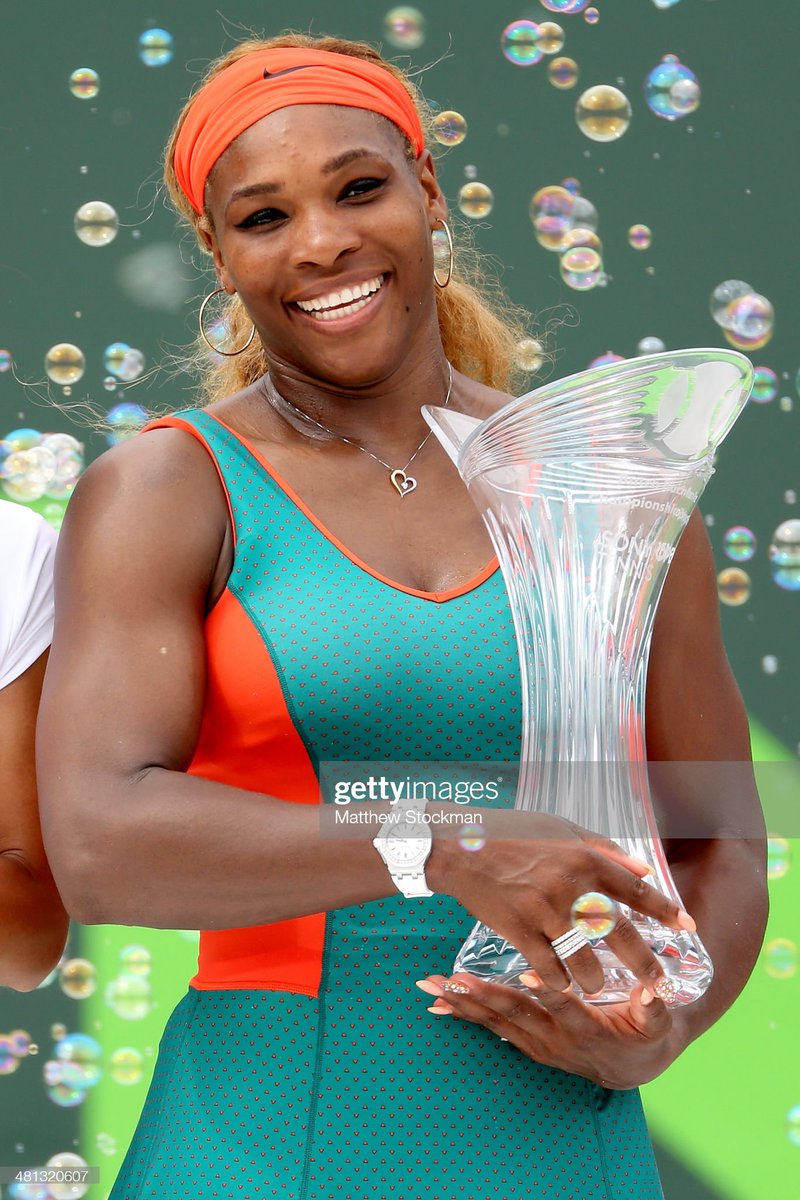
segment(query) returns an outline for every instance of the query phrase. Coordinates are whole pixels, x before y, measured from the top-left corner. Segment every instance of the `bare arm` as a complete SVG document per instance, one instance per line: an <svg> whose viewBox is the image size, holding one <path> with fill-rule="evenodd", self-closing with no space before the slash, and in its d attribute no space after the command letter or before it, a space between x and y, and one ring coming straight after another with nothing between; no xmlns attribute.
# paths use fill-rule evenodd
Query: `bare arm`
<svg viewBox="0 0 800 1200"><path fill-rule="evenodd" d="M38 756L43 829L52 866L69 911L81 922L147 925L151 927L221 929L261 924L393 895L396 889L370 841L376 830L365 826L346 840L320 837L318 806L287 802L271 796L267 769L262 795L185 774L198 737L205 683L204 619L207 599L225 536L228 510L212 464L203 448L181 431L159 430L119 446L91 465L75 490L61 534L56 565L56 625L39 725Z"/></svg>
<svg viewBox="0 0 800 1200"><path fill-rule="evenodd" d="M45 856L39 824L34 763L34 738L37 712L47 656L46 652L16 679L0 691L0 887L0 985L25 992L34 990L57 964L66 943L69 921L55 885Z"/></svg>
<svg viewBox="0 0 800 1200"><path fill-rule="evenodd" d="M715 566L703 519L696 509L680 541L666 581L655 624L647 690L646 729L648 760L658 764L651 772L661 831L672 874L686 907L696 919L699 934L714 963L715 975L708 992L696 1003L673 1012L674 1030L685 1046L723 1015L740 993L753 969L763 938L768 910L766 879L766 834L752 770L748 724L744 704L726 657L721 637Z"/></svg>

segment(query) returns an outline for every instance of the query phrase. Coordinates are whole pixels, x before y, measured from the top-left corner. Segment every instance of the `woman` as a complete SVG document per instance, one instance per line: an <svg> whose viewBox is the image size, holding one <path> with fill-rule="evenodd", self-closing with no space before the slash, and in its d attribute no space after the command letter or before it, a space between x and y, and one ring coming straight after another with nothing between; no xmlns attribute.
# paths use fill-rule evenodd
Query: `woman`
<svg viewBox="0 0 800 1200"><path fill-rule="evenodd" d="M112 1196L421 1197L458 1189L481 1196L650 1198L662 1195L636 1086L658 1074L734 1001L753 965L765 919L764 842L714 838L718 825L758 827L756 792L702 798L705 840L671 844L673 869L718 970L712 989L688 1010L668 1009L662 969L628 922L610 936L639 981L629 1003L598 1009L563 990L572 977L587 991L600 989L603 974L588 946L569 956L569 972L551 944L568 929L575 895L597 888L680 929L695 923L641 879L645 869L611 843L567 823L480 804L487 841L479 854L439 822L420 862L409 863L366 822L337 837L321 818L319 779L330 762L476 761L512 759L519 754L520 694L514 635L505 589L484 527L461 481L419 415L427 401L483 416L505 403L503 352L514 339L461 280L433 267L432 236L447 216L409 83L366 45L294 35L242 45L216 64L181 116L167 152L166 180L179 209L192 223L234 305L224 367L213 368L207 407L164 419L87 470L71 502L58 561L60 615L43 710L41 780L57 880L79 921L202 929L198 972L168 1023L142 1117ZM654 759L750 759L745 714L720 642L714 572L702 521L695 516L681 539L659 613L648 694L647 748ZM538 1000L511 988L442 976L473 922L472 913L515 942L533 965ZM694 803L687 790L668 799L664 827ZM387 798L364 798L360 812L376 819L391 809Z"/></svg>
<svg viewBox="0 0 800 1200"><path fill-rule="evenodd" d="M34 751L36 719L53 623L52 576L56 534L42 517L16 504L0 500L0 751L0 914L0 985L24 992L33 991L58 963L66 943L69 920L54 883L44 851L38 817Z"/></svg>

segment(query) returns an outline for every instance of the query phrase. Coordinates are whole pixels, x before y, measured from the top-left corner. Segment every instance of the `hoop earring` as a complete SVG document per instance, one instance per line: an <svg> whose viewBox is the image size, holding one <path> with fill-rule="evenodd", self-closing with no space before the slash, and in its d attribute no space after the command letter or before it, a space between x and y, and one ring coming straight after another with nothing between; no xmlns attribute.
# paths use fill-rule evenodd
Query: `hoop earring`
<svg viewBox="0 0 800 1200"><path fill-rule="evenodd" d="M438 218L436 223L442 225L447 239L449 252L449 259L446 278L442 283L438 277L436 267L434 267L433 274L434 282L440 289L444 290L449 284L453 273L454 257L454 251L452 235L447 223L443 218Z"/></svg>
<svg viewBox="0 0 800 1200"><path fill-rule="evenodd" d="M225 357L232 357L240 354L249 347L252 342L255 335L255 325L253 322L250 334L247 340L241 348L231 352L222 350L210 341L205 332L203 325L203 320L205 309L212 298L218 294L225 292L225 288L217 288L204 298L198 317L198 322L200 334L208 347L215 353Z"/></svg>

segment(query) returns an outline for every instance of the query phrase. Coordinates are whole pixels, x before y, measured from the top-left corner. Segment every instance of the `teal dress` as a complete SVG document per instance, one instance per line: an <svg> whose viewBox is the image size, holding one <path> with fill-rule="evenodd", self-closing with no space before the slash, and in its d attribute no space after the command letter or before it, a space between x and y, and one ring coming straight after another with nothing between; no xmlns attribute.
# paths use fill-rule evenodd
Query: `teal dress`
<svg viewBox="0 0 800 1200"><path fill-rule="evenodd" d="M455 1195L481 1200L664 1200L638 1090L609 1091L582 1077L531 1060L482 1026L426 1012L431 1001L413 983L432 973L447 973L475 919L447 894L409 901L399 896L318 915L292 943L293 922L285 922L279 951L269 951L270 926L219 935L204 967L202 946L216 935L201 932L201 969L167 1021L144 1110L109 1200L211 1199L348 1200L438 1200ZM193 410L154 424L176 425L200 439L214 458L230 507L237 541L226 597L233 623L208 632L210 690L214 690L238 653L236 670L272 672L284 707L256 745L243 698L230 692L200 738L213 738L228 719L247 728L246 748L231 745L230 760L245 765L261 751L278 773L260 790L281 796L280 766L302 754L313 776L331 762L457 763L492 764L519 758L521 701L515 638L505 585L495 561L470 583L448 593L424 593L386 580L340 545L256 451L210 414ZM245 664L230 632L237 620L252 649ZM239 678L239 693L258 690ZM509 788L497 803L513 804ZM285 948L296 944L294 966Z"/></svg>

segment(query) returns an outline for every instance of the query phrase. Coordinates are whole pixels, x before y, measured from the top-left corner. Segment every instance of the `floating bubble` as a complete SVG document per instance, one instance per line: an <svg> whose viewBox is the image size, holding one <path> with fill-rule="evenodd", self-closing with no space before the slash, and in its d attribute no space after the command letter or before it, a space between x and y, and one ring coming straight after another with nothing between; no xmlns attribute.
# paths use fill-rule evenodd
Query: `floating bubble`
<svg viewBox="0 0 800 1200"><path fill-rule="evenodd" d="M546 21L538 24L538 46L544 55L550 55L558 52L563 48L565 37L563 29L556 22Z"/></svg>
<svg viewBox="0 0 800 1200"><path fill-rule="evenodd" d="M566 233L573 228L576 197L564 187L553 185L539 189L532 197L529 207L529 213L535 232L537 240L545 249L560 252Z"/></svg>
<svg viewBox="0 0 800 1200"><path fill-rule="evenodd" d="M626 361L625 357L609 351L591 361L588 365L588 369L610 365L614 363Z"/></svg>
<svg viewBox="0 0 800 1200"><path fill-rule="evenodd" d="M798 1105L789 1110L786 1120L787 1138L794 1144L800 1146L800 1105Z"/></svg>
<svg viewBox="0 0 800 1200"><path fill-rule="evenodd" d="M39 444L42 437L41 432L33 428L26 427L16 429L8 433L3 440L5 450L8 452L27 450Z"/></svg>
<svg viewBox="0 0 800 1200"><path fill-rule="evenodd" d="M762 658L762 668L765 674L776 674L779 668L779 662L776 656L772 655L767 655Z"/></svg>
<svg viewBox="0 0 800 1200"><path fill-rule="evenodd" d="M47 485L45 494L51 499L62 500L67 499L72 493L84 466L83 445L69 434L47 434L41 438L40 447L54 456L55 462L55 469L53 477Z"/></svg>
<svg viewBox="0 0 800 1200"><path fill-rule="evenodd" d="M666 348L665 344L662 339L654 336L649 336L640 340L637 346L637 352L641 355L648 355L663 352Z"/></svg>
<svg viewBox="0 0 800 1200"><path fill-rule="evenodd" d="M384 27L386 36L390 43L396 47L406 49L415 49L423 44L425 37L425 19L422 13L413 7L400 6L392 9L387 12L384 19Z"/></svg>
<svg viewBox="0 0 800 1200"><path fill-rule="evenodd" d="M668 120L675 120L685 116L697 109L700 103L700 88L695 75L689 68L679 62L674 55L666 55L660 64L648 73L645 82L645 97L647 105L654 114Z"/></svg>
<svg viewBox="0 0 800 1200"><path fill-rule="evenodd" d="M584 19L586 23L592 25L597 24L600 18L600 13L595 7L589 7L584 12Z"/></svg>
<svg viewBox="0 0 800 1200"><path fill-rule="evenodd" d="M64 1108L75 1107L84 1102L89 1090L81 1087L75 1077L76 1073L69 1070L69 1064L54 1060L50 1060L43 1065L43 1076L48 1097L56 1106Z"/></svg>
<svg viewBox="0 0 800 1200"><path fill-rule="evenodd" d="M135 403L123 402L110 409L106 416L106 424L110 427L106 437L108 444L113 446L133 436L141 430L147 422L149 418L145 408Z"/></svg>
<svg viewBox="0 0 800 1200"><path fill-rule="evenodd" d="M603 266L601 257L597 252L589 247L580 246L566 251L560 258L560 271L563 281L571 288L575 290L588 290L594 288L599 282L603 272Z"/></svg>
<svg viewBox="0 0 800 1200"><path fill-rule="evenodd" d="M434 138L441 144L448 146L458 145L465 139L467 132L467 123L463 115L453 110L446 110L437 114L432 123Z"/></svg>
<svg viewBox="0 0 800 1200"><path fill-rule="evenodd" d="M620 909L616 902L607 895L597 892L587 892L577 898L571 906L571 916L573 927L580 930L589 942L597 942L612 931L620 916Z"/></svg>
<svg viewBox="0 0 800 1200"><path fill-rule="evenodd" d="M652 242L652 234L650 228L643 224L637 224L630 227L628 231L628 243L635 249L640 250L644 250L649 248Z"/></svg>
<svg viewBox="0 0 800 1200"><path fill-rule="evenodd" d="M767 843L767 871L769 880L781 878L787 874L791 865L791 844L786 838L775 835L769 835Z"/></svg>
<svg viewBox="0 0 800 1200"><path fill-rule="evenodd" d="M797 945L788 938L775 938L766 943L763 950L764 970L774 979L787 979L795 975L797 970Z"/></svg>
<svg viewBox="0 0 800 1200"><path fill-rule="evenodd" d="M679 0L653 0L654 6L658 9L665 10L673 6L679 2Z"/></svg>
<svg viewBox="0 0 800 1200"><path fill-rule="evenodd" d="M11 368L13 360L11 354L8 350L2 349L0 352L0 373L7 372Z"/></svg>
<svg viewBox="0 0 800 1200"><path fill-rule="evenodd" d="M60 1039L56 1047L56 1056L58 1061L78 1064L87 1071L86 1077L87 1081L83 1086L93 1086L100 1077L100 1066L102 1058L102 1048L97 1040L89 1035L81 1033L68 1033L64 1038Z"/></svg>
<svg viewBox="0 0 800 1200"><path fill-rule="evenodd" d="M543 58L543 52L539 45L539 27L535 22L528 20L518 20L508 25L501 34L501 49L507 60L517 65L528 66L538 63Z"/></svg>
<svg viewBox="0 0 800 1200"><path fill-rule="evenodd" d="M146 66L155 67L166 65L172 60L174 49L174 39L170 33L162 29L150 29L141 34L138 41L140 59Z"/></svg>
<svg viewBox="0 0 800 1200"><path fill-rule="evenodd" d="M559 89L564 90L574 87L578 83L579 73L578 64L572 59L568 57L559 57L548 63L548 78L552 85Z"/></svg>
<svg viewBox="0 0 800 1200"><path fill-rule="evenodd" d="M774 321L774 308L767 298L756 293L750 293L732 300L727 308L725 328L738 338L758 339L771 332Z"/></svg>
<svg viewBox="0 0 800 1200"><path fill-rule="evenodd" d="M28 1054L31 1044L31 1037L29 1031L17 1029L11 1032L8 1037L13 1053L20 1058L24 1057Z"/></svg>
<svg viewBox="0 0 800 1200"><path fill-rule="evenodd" d="M754 374L753 386L750 398L754 403L766 403L771 401L776 397L779 386L778 376L772 368L762 366L755 369Z"/></svg>
<svg viewBox="0 0 800 1200"><path fill-rule="evenodd" d="M572 14L582 12L587 6L589 0L541 0L541 5L549 11L564 14Z"/></svg>
<svg viewBox="0 0 800 1200"><path fill-rule="evenodd" d="M67 1028L62 1022L56 1022L51 1027L50 1033L53 1040L57 1041L66 1036L67 1032Z"/></svg>
<svg viewBox="0 0 800 1200"><path fill-rule="evenodd" d="M729 315L729 307L731 302L748 295L753 294L754 290L749 284L741 280L727 280L715 287L710 299L710 309L712 317L718 325L724 328L730 328Z"/></svg>
<svg viewBox="0 0 800 1200"><path fill-rule="evenodd" d="M100 1132L97 1136L96 1142L98 1150L102 1153L110 1156L116 1153L117 1147L116 1139L111 1135L106 1132Z"/></svg>
<svg viewBox="0 0 800 1200"><path fill-rule="evenodd" d="M115 376L117 376L117 372L122 364L127 353L131 348L128 344L120 342L116 342L109 345L104 351L103 360L105 369Z"/></svg>
<svg viewBox="0 0 800 1200"><path fill-rule="evenodd" d="M570 194L576 197L580 196L581 190L581 186L580 181L573 177L568 177L561 181L561 186L571 193Z"/></svg>
<svg viewBox="0 0 800 1200"><path fill-rule="evenodd" d="M471 181L460 188L458 195L458 207L463 214L472 218L477 219L487 216L492 210L494 202L494 195L488 186L478 181Z"/></svg>
<svg viewBox="0 0 800 1200"><path fill-rule="evenodd" d="M62 385L75 383L83 377L86 366L86 362L83 352L75 345L68 343L59 343L49 349L45 358L45 371L49 378L54 382Z"/></svg>
<svg viewBox="0 0 800 1200"><path fill-rule="evenodd" d="M110 1075L116 1082L126 1086L130 1086L139 1083L143 1076L143 1055L134 1048L124 1047L113 1052L110 1061Z"/></svg>
<svg viewBox="0 0 800 1200"><path fill-rule="evenodd" d="M609 85L601 84L592 87L583 92L577 103L575 113L578 126L585 135L593 141L604 142L615 140L622 136L629 127L632 113L630 103L625 95L617 88Z"/></svg>
<svg viewBox="0 0 800 1200"><path fill-rule="evenodd" d="M788 412L793 411L794 403L792 397L788 396L784 396L780 398L779 406L781 411Z"/></svg>
<svg viewBox="0 0 800 1200"><path fill-rule="evenodd" d="M754 533L747 527L737 525L728 529L723 538L723 548L727 557L734 561L740 562L750 560L756 552L756 541Z"/></svg>
<svg viewBox="0 0 800 1200"><path fill-rule="evenodd" d="M69 88L74 97L81 99L90 99L96 97L100 88L100 81L98 73L90 68L79 68L72 72L69 78Z"/></svg>
<svg viewBox="0 0 800 1200"><path fill-rule="evenodd" d="M123 974L146 976L150 974L152 960L150 951L146 947L136 944L132 944L123 948L120 952L120 969Z"/></svg>
<svg viewBox="0 0 800 1200"><path fill-rule="evenodd" d="M12 452L6 456L0 469L0 480L4 492L9 498L18 502L29 503L42 497L48 487L54 481L56 470L56 458L51 452L37 445L25 450Z"/></svg>
<svg viewBox="0 0 800 1200"><path fill-rule="evenodd" d="M740 568L731 567L721 570L717 577L718 596L721 602L732 607L744 605L749 599L751 592L751 581L749 575Z"/></svg>
<svg viewBox="0 0 800 1200"><path fill-rule="evenodd" d="M145 359L143 353L135 348L128 348L117 365L116 374L117 379L123 382L130 382L140 377L145 369Z"/></svg>
<svg viewBox="0 0 800 1200"><path fill-rule="evenodd" d="M774 531L768 553L772 578L775 583L785 591L800 591L800 519L792 518L781 523Z"/></svg>
<svg viewBox="0 0 800 1200"><path fill-rule="evenodd" d="M602 255L602 242L595 230L577 224L565 232L559 251L562 254L571 249L583 246L588 247L596 251L598 255Z"/></svg>
<svg viewBox="0 0 800 1200"><path fill-rule="evenodd" d="M533 338L523 338L517 345L514 357L515 364L520 369L527 372L535 372L542 366L544 359L544 351L540 342Z"/></svg>
<svg viewBox="0 0 800 1200"><path fill-rule="evenodd" d="M48 1170L56 1172L79 1172L88 1170L88 1163L79 1155L72 1152L61 1152L54 1155L47 1161L46 1166ZM87 1195L90 1185L85 1182L49 1182L50 1194L54 1200L78 1200Z"/></svg>
<svg viewBox="0 0 800 1200"><path fill-rule="evenodd" d="M723 334L727 342L736 349L748 353L750 353L761 349L769 343L773 335L773 329L770 327L767 331L760 335L753 336L739 335L729 329L724 329Z"/></svg>
<svg viewBox="0 0 800 1200"><path fill-rule="evenodd" d="M63 992L72 999L85 999L92 995L96 988L96 971L94 965L88 960L81 958L76 958L68 961L60 967L60 984Z"/></svg>
<svg viewBox="0 0 800 1200"><path fill-rule="evenodd" d="M127 1020L140 1020L147 1016L151 1008L151 986L148 979L142 977L122 974L106 986L104 995L107 1005L120 1017Z"/></svg>
<svg viewBox="0 0 800 1200"><path fill-rule="evenodd" d="M79 239L86 244L92 246L101 246L109 244L117 235L119 227L119 219L114 207L102 201L90 201L81 206L75 214L74 225L75 231Z"/></svg>
<svg viewBox="0 0 800 1200"><path fill-rule="evenodd" d="M0 1035L0 1076L7 1075L12 1073L17 1070L20 1064L20 1058L16 1053L11 1039L6 1035Z"/></svg>

